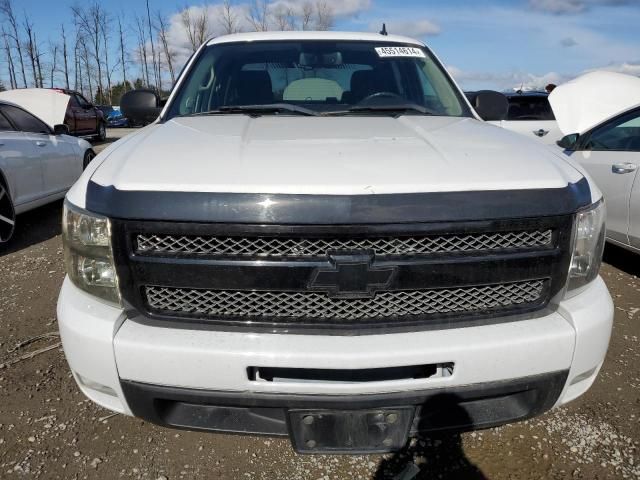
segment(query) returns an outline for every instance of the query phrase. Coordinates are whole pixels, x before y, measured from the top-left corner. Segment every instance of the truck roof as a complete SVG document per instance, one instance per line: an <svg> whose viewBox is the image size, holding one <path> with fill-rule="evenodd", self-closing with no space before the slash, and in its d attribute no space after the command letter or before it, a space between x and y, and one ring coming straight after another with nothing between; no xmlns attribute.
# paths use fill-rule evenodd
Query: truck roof
<svg viewBox="0 0 640 480"><path fill-rule="evenodd" d="M426 46L423 42L409 37L394 35L382 35L377 33L357 32L317 31L270 31L268 32L255 32L231 34L217 37L209 40L207 45L235 42L262 41L295 40L322 40L345 41L369 41L385 43L411 44L421 46Z"/></svg>

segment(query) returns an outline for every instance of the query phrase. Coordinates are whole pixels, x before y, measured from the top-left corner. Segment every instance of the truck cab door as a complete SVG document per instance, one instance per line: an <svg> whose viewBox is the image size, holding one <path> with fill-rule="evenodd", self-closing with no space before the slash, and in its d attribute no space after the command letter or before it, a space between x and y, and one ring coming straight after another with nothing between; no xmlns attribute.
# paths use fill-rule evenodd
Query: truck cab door
<svg viewBox="0 0 640 480"><path fill-rule="evenodd" d="M79 111L81 115L81 129L84 134L88 133L92 133L96 131L97 127L97 115L94 108L92 104L85 99L82 95L78 94L74 94L75 99L79 107Z"/></svg>
<svg viewBox="0 0 640 480"><path fill-rule="evenodd" d="M43 185L42 164L39 158L35 157L35 152L29 141L22 132L17 131L4 112L7 106L3 104L0 108L0 167L7 182L13 203L16 208L42 197Z"/></svg>
<svg viewBox="0 0 640 480"><path fill-rule="evenodd" d="M632 193L638 182L638 168L640 164L640 109L619 116L603 124L584 136L584 140L579 142L579 150L575 154L577 159L587 170L603 193L607 206L607 237L630 246L630 228ZM636 221L636 228L640 227Z"/></svg>

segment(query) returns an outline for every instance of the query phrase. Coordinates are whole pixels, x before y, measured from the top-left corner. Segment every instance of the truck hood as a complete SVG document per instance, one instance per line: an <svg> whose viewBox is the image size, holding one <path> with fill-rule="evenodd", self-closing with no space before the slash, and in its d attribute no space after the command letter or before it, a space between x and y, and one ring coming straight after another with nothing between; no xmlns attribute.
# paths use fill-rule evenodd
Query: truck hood
<svg viewBox="0 0 640 480"><path fill-rule="evenodd" d="M17 89L0 92L0 100L7 101L19 106L28 111L39 118L52 128L58 124L63 124L70 96L58 91L48 89L34 88Z"/></svg>
<svg viewBox="0 0 640 480"><path fill-rule="evenodd" d="M471 118L431 117L406 115L395 118L390 116L307 117L293 116L265 116L254 118L244 115L178 117L165 123L152 125L125 139L97 158L103 161L91 178L94 183L122 190L147 191L318 194L350 195L396 193L545 188L562 188L581 179L582 175L550 150L534 141Z"/></svg>
<svg viewBox="0 0 640 480"><path fill-rule="evenodd" d="M581 76L555 88L549 96L549 100L560 129L564 135L577 133L581 134L610 118L630 109L640 105L640 78L633 76L619 73L603 71L595 71Z"/></svg>

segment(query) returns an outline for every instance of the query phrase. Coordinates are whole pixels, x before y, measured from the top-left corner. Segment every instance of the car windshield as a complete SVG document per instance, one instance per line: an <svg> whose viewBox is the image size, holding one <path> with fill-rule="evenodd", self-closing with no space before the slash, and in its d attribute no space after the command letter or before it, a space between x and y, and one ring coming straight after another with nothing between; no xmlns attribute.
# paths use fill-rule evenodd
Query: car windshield
<svg viewBox="0 0 640 480"><path fill-rule="evenodd" d="M390 112L450 116L470 116L469 111L459 92L441 66L426 48L387 42L353 41L299 41L263 41L217 44L206 47L200 54L177 90L165 117L224 113L313 115L318 114L386 114Z"/></svg>
<svg viewBox="0 0 640 480"><path fill-rule="evenodd" d="M555 118L547 97L542 95L538 96L525 96L509 97L509 108L507 116L507 120L555 120Z"/></svg>

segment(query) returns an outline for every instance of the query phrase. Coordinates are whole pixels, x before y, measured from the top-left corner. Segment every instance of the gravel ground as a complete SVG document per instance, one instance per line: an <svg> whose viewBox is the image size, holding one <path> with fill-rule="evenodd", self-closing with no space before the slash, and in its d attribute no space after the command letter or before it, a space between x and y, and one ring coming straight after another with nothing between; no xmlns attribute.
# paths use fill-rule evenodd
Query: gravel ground
<svg viewBox="0 0 640 480"><path fill-rule="evenodd" d="M612 342L603 368L592 390L573 403L532 420L480 432L420 438L400 454L383 456L299 456L293 452L287 440L199 433L164 429L133 418L114 415L86 400L78 390L70 374L56 335L55 301L64 275L60 233L60 201L20 216L15 239L0 251L0 468L0 478L92 479L117 478L166 479L216 478L281 479L389 479L407 467L407 460L413 459L420 469L419 479L603 479L640 478L640 348L640 258L617 248L607 247L602 274L614 297L616 312ZM111 137L124 135L128 130L109 131Z"/></svg>

